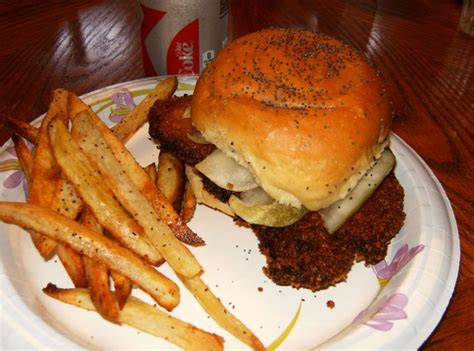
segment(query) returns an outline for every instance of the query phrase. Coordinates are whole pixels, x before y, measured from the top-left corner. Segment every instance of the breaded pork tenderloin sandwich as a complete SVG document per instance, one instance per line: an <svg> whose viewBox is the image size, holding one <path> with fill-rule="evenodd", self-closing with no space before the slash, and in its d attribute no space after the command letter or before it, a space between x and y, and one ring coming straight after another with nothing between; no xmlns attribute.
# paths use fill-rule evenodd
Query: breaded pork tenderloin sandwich
<svg viewBox="0 0 474 351"><path fill-rule="evenodd" d="M267 256L267 264L263 271L277 284L320 290L345 280L355 260L373 264L383 259L390 241L399 231L404 221L403 190L394 175L395 158L389 148L389 130L392 119L391 105L380 76L370 64L352 48L327 35L299 29L268 29L241 37L224 48L200 76L193 95L157 103L150 113L150 135L158 141L163 149L173 153L187 164L187 175L200 202L234 217L238 224L250 226L258 237L260 251Z"/></svg>

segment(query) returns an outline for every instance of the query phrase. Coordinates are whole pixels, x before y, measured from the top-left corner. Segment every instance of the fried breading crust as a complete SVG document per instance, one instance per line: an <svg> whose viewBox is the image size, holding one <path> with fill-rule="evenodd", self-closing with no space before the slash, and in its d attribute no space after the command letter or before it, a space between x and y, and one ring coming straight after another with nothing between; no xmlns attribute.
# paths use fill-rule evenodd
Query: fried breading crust
<svg viewBox="0 0 474 351"><path fill-rule="evenodd" d="M191 123L191 119L186 114L186 110L190 108L192 95L182 97L174 97L164 100L158 100L151 109L148 116L149 122L149 132L150 136L160 143L160 148L173 154L188 164L193 165L201 161L215 149L215 146L211 144L201 144L193 141L189 137L193 132L193 127Z"/></svg>
<svg viewBox="0 0 474 351"><path fill-rule="evenodd" d="M321 218L318 212L309 212L301 220L290 226L282 228L274 228L255 225L251 226L259 240L259 249L266 256L267 264L263 269L264 273L278 285L290 285L297 288L307 288L314 291L327 288L346 279L354 261L363 261L367 264L374 264L384 258L391 239L398 233L402 226L405 218L403 207L404 191L392 172L383 182L361 209L336 232L331 235L325 229Z"/></svg>

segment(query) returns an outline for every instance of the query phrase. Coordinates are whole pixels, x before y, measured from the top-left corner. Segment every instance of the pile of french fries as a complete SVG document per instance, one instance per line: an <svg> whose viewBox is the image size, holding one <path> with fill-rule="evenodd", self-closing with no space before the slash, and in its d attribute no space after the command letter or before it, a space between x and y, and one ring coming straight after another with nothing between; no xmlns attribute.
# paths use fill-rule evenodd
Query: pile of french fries
<svg viewBox="0 0 474 351"><path fill-rule="evenodd" d="M173 77L159 82L152 92L118 124L109 129L85 102L72 93L63 89L54 90L48 111L39 128L11 120L16 133L12 139L22 168L29 184L27 203L0 202L0 220L23 227L30 234L36 248L45 259L58 256L75 287L67 289L59 288L51 283L42 290L49 296L66 303L97 312L105 319L118 324L123 323L164 339L186 350L222 350L224 341L222 337L204 331L169 314L180 302L180 293L178 285L159 271L160 264L168 264L206 312L224 329L255 350L265 349L262 343L244 324L228 311L201 278L203 269L190 250L184 243L197 246L205 242L185 224L193 217L196 200L184 176L184 165L170 154L161 151L158 164L141 167L123 144L147 121L147 113L156 100L170 98L177 88L177 79ZM148 293L157 304L153 306L132 296L133 285ZM28 148L25 139L34 144L33 152Z"/></svg>

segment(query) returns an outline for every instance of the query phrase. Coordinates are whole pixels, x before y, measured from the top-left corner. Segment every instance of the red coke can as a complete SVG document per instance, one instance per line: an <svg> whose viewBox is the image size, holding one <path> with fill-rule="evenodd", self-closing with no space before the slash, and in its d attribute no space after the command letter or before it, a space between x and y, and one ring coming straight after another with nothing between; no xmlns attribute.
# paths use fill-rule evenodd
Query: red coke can
<svg viewBox="0 0 474 351"><path fill-rule="evenodd" d="M228 4L227 0L139 0L139 2L143 17L141 29L141 41L144 67L148 76L162 75L195 74L201 72L208 63L213 60L217 52L227 43Z"/></svg>

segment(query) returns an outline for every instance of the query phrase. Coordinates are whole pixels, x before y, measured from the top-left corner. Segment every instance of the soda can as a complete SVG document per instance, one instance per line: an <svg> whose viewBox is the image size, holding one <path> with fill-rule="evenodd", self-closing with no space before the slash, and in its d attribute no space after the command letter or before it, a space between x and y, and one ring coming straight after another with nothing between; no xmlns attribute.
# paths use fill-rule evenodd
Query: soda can
<svg viewBox="0 0 474 351"><path fill-rule="evenodd" d="M147 75L152 76L160 75L197 74L203 70L207 64L213 60L217 53L227 43L228 5L227 0L139 0L140 7L142 12L141 41L144 67Z"/></svg>

